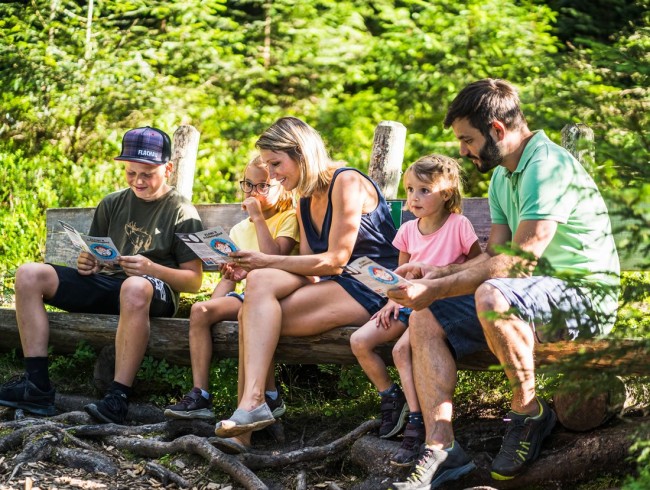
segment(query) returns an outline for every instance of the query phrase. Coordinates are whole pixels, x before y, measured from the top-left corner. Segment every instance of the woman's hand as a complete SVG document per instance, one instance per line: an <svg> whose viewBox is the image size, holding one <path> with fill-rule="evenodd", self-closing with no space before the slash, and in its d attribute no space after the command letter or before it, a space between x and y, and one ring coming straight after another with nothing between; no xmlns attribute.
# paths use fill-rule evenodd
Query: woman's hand
<svg viewBox="0 0 650 490"><path fill-rule="evenodd" d="M88 252L82 251L79 255L77 259L77 267L79 274L84 275L90 275L99 272L101 267L98 261Z"/></svg>
<svg viewBox="0 0 650 490"><path fill-rule="evenodd" d="M234 265L247 271L269 267L270 263L270 256L261 252L246 250L239 250L228 255L234 260Z"/></svg>
<svg viewBox="0 0 650 490"><path fill-rule="evenodd" d="M122 256L118 257L118 262L124 271L129 276L138 276L149 275L155 277L154 270L155 264L149 259L139 254L132 256Z"/></svg>

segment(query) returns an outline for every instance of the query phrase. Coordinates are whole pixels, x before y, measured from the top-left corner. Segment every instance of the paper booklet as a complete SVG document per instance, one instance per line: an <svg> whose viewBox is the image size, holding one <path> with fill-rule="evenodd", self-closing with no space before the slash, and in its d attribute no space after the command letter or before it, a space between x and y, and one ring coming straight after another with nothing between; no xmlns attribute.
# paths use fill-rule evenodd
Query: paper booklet
<svg viewBox="0 0 650 490"><path fill-rule="evenodd" d="M176 235L207 265L216 265L233 261L227 254L239 250L229 236L221 226L217 226L200 232L192 233L177 233Z"/></svg>
<svg viewBox="0 0 650 490"><path fill-rule="evenodd" d="M64 222L59 220L59 222L66 232L75 247L81 250L89 253L102 264L111 265L117 264L117 258L121 255L116 246L110 237L93 237L81 234L72 226Z"/></svg>
<svg viewBox="0 0 650 490"><path fill-rule="evenodd" d="M361 257L346 265L345 271L376 293L383 297L387 297L387 291L394 289L401 285L412 285L412 283L377 263L367 257Z"/></svg>

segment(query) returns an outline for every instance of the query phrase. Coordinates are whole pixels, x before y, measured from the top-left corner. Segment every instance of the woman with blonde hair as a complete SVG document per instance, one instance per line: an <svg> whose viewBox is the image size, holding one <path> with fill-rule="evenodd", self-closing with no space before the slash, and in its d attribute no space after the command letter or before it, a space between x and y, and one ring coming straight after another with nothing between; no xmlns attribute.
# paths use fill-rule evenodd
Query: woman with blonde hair
<svg viewBox="0 0 650 490"><path fill-rule="evenodd" d="M358 170L331 160L317 131L299 119L285 116L277 121L261 135L256 144L271 176L287 190L295 190L300 199L297 212L300 231L300 255L284 256L247 251L239 251L232 254L238 266L248 271L246 296L239 317L243 374L238 408L230 418L217 423L216 434L223 437L239 436L234 440L243 448L250 444L250 433L274 422L274 418L264 398L265 380L280 336L303 336L316 335L342 325L363 325L385 304L385 300L344 272L344 266L359 257L366 256L392 270L397 264L398 252L391 243L396 233L389 208L377 185L367 176Z"/></svg>

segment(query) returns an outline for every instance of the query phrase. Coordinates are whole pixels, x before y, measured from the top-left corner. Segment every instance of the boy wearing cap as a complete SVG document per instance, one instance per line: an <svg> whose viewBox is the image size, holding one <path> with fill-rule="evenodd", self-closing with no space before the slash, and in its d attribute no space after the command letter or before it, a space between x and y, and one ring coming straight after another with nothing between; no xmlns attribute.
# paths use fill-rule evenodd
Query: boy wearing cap
<svg viewBox="0 0 650 490"><path fill-rule="evenodd" d="M23 409L36 414L50 416L55 414L54 400L55 392L49 381L47 355L49 326L44 303L72 312L120 314L115 341L116 354L114 380L104 399L86 406L84 410L102 422L122 424L126 417L131 387L145 353L149 337L149 316L171 317L176 312L180 292L198 292L202 281L202 263L175 234L201 231L202 225L195 207L166 182L173 168L171 161L171 141L167 134L156 128L147 127L129 130L123 137L121 154L116 159L124 162L128 188L106 195L98 205L89 232L90 236L110 236L122 254L118 259L119 267L111 268L101 266L89 253L81 252L77 260L77 269L50 264L32 263L21 265L16 272L16 314L24 357L25 373L0 386L0 405Z"/></svg>

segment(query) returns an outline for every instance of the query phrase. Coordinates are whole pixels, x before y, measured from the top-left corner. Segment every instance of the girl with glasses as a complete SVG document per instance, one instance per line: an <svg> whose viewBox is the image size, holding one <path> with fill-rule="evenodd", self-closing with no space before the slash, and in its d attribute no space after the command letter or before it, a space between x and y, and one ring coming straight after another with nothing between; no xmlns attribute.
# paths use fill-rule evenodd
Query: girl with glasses
<svg viewBox="0 0 650 490"><path fill-rule="evenodd" d="M237 224L230 230L230 237L239 249L260 251L269 254L283 256L296 252L299 235L293 193L284 189L270 178L268 168L257 155L247 165L240 186L245 195L241 206L250 216ZM167 417L181 419L212 419L216 416L211 409L213 397L209 392L209 369L212 357L211 325L221 321L236 320L242 305L243 295L235 292L236 283L246 277L247 272L228 263L221 266L222 277L209 300L196 303L191 307L189 337L193 381L194 387L178 403L168 406L164 412ZM271 374L267 388L267 400L276 416L281 416L286 408L275 387L274 378Z"/></svg>

